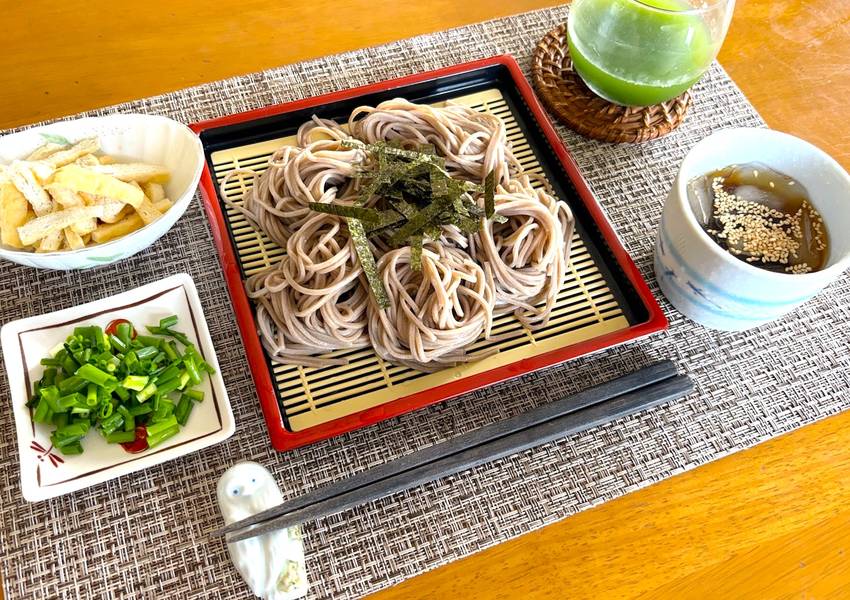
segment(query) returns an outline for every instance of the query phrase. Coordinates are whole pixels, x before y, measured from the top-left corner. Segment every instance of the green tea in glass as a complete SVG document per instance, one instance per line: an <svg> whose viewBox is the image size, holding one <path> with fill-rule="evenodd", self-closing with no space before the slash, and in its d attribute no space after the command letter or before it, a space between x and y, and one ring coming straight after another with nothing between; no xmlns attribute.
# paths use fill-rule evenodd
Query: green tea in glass
<svg viewBox="0 0 850 600"><path fill-rule="evenodd" d="M648 106L674 98L689 88L702 76L716 56L726 34L734 6L734 0L573 0L568 20L568 43L575 70L592 91L606 100L626 106Z"/></svg>

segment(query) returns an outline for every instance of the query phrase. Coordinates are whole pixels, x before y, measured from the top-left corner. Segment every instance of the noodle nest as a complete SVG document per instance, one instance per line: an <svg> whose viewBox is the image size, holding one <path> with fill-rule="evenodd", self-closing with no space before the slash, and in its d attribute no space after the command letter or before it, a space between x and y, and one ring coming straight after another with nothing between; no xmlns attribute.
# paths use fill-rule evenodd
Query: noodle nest
<svg viewBox="0 0 850 600"><path fill-rule="evenodd" d="M556 302L567 268L575 221L569 207L521 171L508 143L505 123L497 116L454 104L439 108L393 99L372 107L355 108L346 126L315 117L297 130L297 146L282 147L270 157L268 167L261 175L240 168L227 175L222 187L233 177L252 178L253 184L239 202L227 202L254 226L287 251L277 264L246 279L246 289L255 303L259 336L274 361L311 366L345 363L344 359L322 356L331 352L372 346L382 359L424 371L432 371L487 355L467 350L478 338L489 338L494 315L512 312L527 328L544 327ZM445 161L445 171L453 178L480 184L492 172L496 181L494 218L481 217L478 231L443 225L435 239L427 239L415 262L411 246L394 247L378 234L367 241L376 261L367 274L379 277L388 295L388 306L380 307L372 294L345 218L310 209L311 202L359 206L359 174L374 168L370 154L351 140L369 144L387 142L412 150L428 147Z"/></svg>
<svg viewBox="0 0 850 600"><path fill-rule="evenodd" d="M424 371L429 371L468 360L464 349L484 334L489 336L494 305L494 292L493 283L482 268L465 251L442 244L428 244L422 251L421 270L412 269L410 246L392 250L382 256L378 263L378 271L391 299L390 307L381 310L373 301L369 306L369 335L375 351L384 359Z"/></svg>

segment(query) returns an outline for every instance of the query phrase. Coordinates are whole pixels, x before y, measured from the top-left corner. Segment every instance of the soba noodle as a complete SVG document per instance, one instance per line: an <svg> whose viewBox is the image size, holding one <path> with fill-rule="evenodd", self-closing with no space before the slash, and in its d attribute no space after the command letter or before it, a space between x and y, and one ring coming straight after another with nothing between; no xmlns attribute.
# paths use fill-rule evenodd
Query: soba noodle
<svg viewBox="0 0 850 600"><path fill-rule="evenodd" d="M257 302L257 323L265 347L275 361L307 365L327 364L327 360L316 359L314 355L340 349L356 348L368 345L366 309L369 297L366 287L360 281L362 274L351 239L343 228L341 218L315 212L287 241L287 253L277 265L249 277L246 282L247 294Z"/></svg>
<svg viewBox="0 0 850 600"><path fill-rule="evenodd" d="M235 177L253 177L253 185L240 202L227 202L288 252L277 264L247 279L246 288L256 303L259 335L274 361L314 366L340 361L318 356L336 350L372 346L383 359L427 371L481 357L467 348L483 335L488 338L494 312L513 312L528 328L546 324L565 275L574 221L568 207L544 190L535 190L529 177L522 175L508 143L505 124L499 117L456 105L437 108L396 99L371 107L357 107L346 125L315 117L297 130L297 146L286 146L273 153L262 176L244 168L229 173L221 187ZM493 171L498 184L495 199L496 213L507 220L482 219L479 232L470 235L454 225L442 225L438 239L425 241L419 270L414 268L410 246L394 247L386 236L374 235L368 242L377 261L377 272L388 294L389 306L381 309L371 293L344 218L311 210L309 203L355 204L358 200L359 173L375 168L368 151L344 143L353 138L369 144L389 141L415 151L427 143L442 158L450 176L480 184Z"/></svg>
<svg viewBox="0 0 850 600"><path fill-rule="evenodd" d="M254 179L251 189L245 194L242 205L231 204L279 245L285 247L288 239L313 213L308 206L310 202L352 202L356 199L352 178L357 164L365 159L365 153L359 149L343 148L339 140L324 140L312 142L303 147L285 146L274 153L269 160L268 168L258 178L253 171L241 169L230 172L222 186L232 177L250 174Z"/></svg>
<svg viewBox="0 0 850 600"><path fill-rule="evenodd" d="M349 129L355 137L368 143L380 141L396 141L409 148L414 148L422 144L432 144L439 155L445 157L447 171L453 176L481 182L491 171L495 171L497 182L507 183L510 178L512 169L517 171L517 165L508 144L505 123L495 115L478 112L466 106L452 105L440 108L412 103L402 98L381 102L377 107L361 107L354 110L349 118Z"/></svg>
<svg viewBox="0 0 850 600"><path fill-rule="evenodd" d="M496 310L513 310L516 317L528 327L545 326L556 301L566 270L574 228L574 220L569 207L544 190L535 190L528 176L524 175L497 189L495 197L495 213L506 218L505 222L499 223L491 219L483 219L479 233L472 238L470 252L474 259L491 269L495 283Z"/></svg>
<svg viewBox="0 0 850 600"><path fill-rule="evenodd" d="M463 251L443 244L429 244L422 251L421 271L415 271L410 264L411 249L407 247L392 250L382 256L378 263L379 273L391 299L390 307L380 310L373 301L369 306L369 335L376 352L384 359L421 370L430 371L470 359L465 354L465 349L483 334L489 338L494 303L493 284L482 268Z"/></svg>

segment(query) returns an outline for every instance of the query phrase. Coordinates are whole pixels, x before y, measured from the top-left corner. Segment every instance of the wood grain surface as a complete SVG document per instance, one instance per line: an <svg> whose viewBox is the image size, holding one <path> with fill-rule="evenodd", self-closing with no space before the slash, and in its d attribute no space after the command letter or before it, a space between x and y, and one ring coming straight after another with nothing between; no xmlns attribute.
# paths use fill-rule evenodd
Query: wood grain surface
<svg viewBox="0 0 850 600"><path fill-rule="evenodd" d="M372 596L371 600L462 598L469 600L504 599L697 598L728 599L739 598L850 598L850 511L847 507L850 500L850 440L848 415L841 415L807 427L639 491L413 579Z"/></svg>
<svg viewBox="0 0 850 600"><path fill-rule="evenodd" d="M850 540L850 414L843 414L692 471L406 582L375 596L376 600L399 598L464 598L468 600L507 598L850 598L850 573L846 554ZM233 75L560 3L552 0L391 2L387 0L205 1L197 0L99 3L40 0L3 4L4 35L0 39L0 129L164 92ZM770 125L811 140L850 168L850 122L843 114L850 92L850 0L739 0L731 31L719 59Z"/></svg>

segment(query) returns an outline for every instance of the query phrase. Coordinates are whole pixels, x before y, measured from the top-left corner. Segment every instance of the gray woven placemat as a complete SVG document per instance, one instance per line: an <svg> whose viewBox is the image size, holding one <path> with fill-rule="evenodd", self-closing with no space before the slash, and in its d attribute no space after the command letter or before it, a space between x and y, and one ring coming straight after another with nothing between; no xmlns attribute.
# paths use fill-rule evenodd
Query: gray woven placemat
<svg viewBox="0 0 850 600"><path fill-rule="evenodd" d="M177 226L147 252L114 266L72 274L39 271L8 264L0 264L0 312L3 322L76 304L186 270L196 280L237 418L237 434L227 443L70 496L27 505L20 495L18 459L5 374L0 389L0 478L2 575L7 598L232 598L249 596L219 541L210 542L206 533L221 524L214 499L214 485L225 467L240 459L256 459L275 472L287 497L511 415L661 358L671 358L696 380L698 393L683 401L554 443L305 526L313 598L348 598L365 594L628 492L846 408L850 378L850 286L847 276L783 321L746 334L713 333L686 321L665 304L672 323L668 332L415 412L347 435L284 454L271 451L204 214L197 200ZM95 112L130 111L164 114L190 122L503 53L511 53L527 68L535 41L567 15L563 8L540 11L232 79ZM652 281L651 250L663 200L685 151L715 128L763 125L761 119L718 66L696 87L695 104L682 129L658 141L638 146L600 144L560 131L643 273Z"/></svg>

